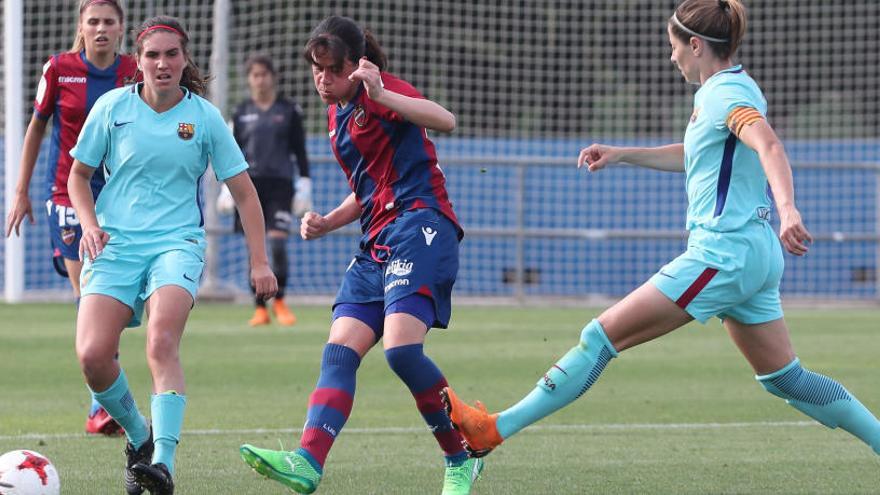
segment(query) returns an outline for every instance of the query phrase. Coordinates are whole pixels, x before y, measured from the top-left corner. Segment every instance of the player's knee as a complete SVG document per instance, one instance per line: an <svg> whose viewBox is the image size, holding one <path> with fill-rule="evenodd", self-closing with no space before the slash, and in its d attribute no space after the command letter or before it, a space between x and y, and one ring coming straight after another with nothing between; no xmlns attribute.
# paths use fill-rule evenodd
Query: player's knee
<svg viewBox="0 0 880 495"><path fill-rule="evenodd" d="M389 348L385 350L385 356L388 364L392 371L399 375L405 373L408 368L419 361L423 354L423 344L413 344Z"/></svg>
<svg viewBox="0 0 880 495"><path fill-rule="evenodd" d="M586 325L582 331L580 338L579 346L582 350L587 351L591 348L596 350L605 349L611 358L617 357L618 353L608 338L602 325L596 318Z"/></svg>
<svg viewBox="0 0 880 495"><path fill-rule="evenodd" d="M148 360L152 363L158 363L171 362L179 360L178 351L179 340L169 332L165 332L153 331L147 340L146 351Z"/></svg>
<svg viewBox="0 0 880 495"><path fill-rule="evenodd" d="M77 344L76 349L78 359L82 372L87 378L101 375L107 370L113 368L115 352L111 352L104 349L101 346Z"/></svg>

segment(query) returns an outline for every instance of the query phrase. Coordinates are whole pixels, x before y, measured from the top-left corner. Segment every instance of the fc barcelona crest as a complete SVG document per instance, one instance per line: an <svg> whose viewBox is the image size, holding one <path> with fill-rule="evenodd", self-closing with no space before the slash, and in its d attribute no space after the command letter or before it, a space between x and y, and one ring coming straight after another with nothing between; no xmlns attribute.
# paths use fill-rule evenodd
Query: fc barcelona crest
<svg viewBox="0 0 880 495"><path fill-rule="evenodd" d="M194 135L194 124L190 123L179 123L178 130L178 135L181 139L186 140L190 140Z"/></svg>

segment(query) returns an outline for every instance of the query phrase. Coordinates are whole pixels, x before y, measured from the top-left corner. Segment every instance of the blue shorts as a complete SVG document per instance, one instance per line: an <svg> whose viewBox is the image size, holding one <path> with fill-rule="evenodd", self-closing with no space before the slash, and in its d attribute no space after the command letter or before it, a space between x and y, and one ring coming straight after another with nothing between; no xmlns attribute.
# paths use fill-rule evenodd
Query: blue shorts
<svg viewBox="0 0 880 495"><path fill-rule="evenodd" d="M204 264L205 240L195 242L181 241L158 244L152 249L140 245L124 244L115 244L111 241L94 261L85 260L80 279L81 294L84 297L90 294L99 294L113 297L129 307L134 313L128 327L140 326L145 302L158 288L168 285L177 285L188 291L195 301Z"/></svg>
<svg viewBox="0 0 880 495"><path fill-rule="evenodd" d="M698 230L691 231L687 251L662 268L650 280L653 285L697 320L704 323L714 315L722 319L729 317L744 324L757 324L776 320L783 316L779 291L779 284L785 267L780 243L771 226L765 222L754 222L736 231L723 233Z"/></svg>
<svg viewBox="0 0 880 495"><path fill-rule="evenodd" d="M398 300L413 294L420 294L428 297L433 301L436 319L430 327L447 328L451 315L451 292L457 276L459 261L459 240L457 228L450 220L434 209L424 208L405 212L378 234L371 245L357 253L346 271L333 306L345 303L360 304L382 301L386 309Z"/></svg>
<svg viewBox="0 0 880 495"><path fill-rule="evenodd" d="M51 243L53 250L53 256L60 256L66 259L79 261L79 244L82 234L80 223L76 215L74 208L53 203L51 199L46 202Z"/></svg>

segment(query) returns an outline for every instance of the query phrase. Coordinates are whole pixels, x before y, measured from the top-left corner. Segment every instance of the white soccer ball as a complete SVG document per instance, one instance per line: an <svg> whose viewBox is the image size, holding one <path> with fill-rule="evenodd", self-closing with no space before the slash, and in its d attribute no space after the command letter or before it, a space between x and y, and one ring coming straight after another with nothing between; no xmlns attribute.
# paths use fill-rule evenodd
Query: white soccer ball
<svg viewBox="0 0 880 495"><path fill-rule="evenodd" d="M14 450L0 456L0 494L5 495L60 495L60 481L56 469L46 457L32 450Z"/></svg>

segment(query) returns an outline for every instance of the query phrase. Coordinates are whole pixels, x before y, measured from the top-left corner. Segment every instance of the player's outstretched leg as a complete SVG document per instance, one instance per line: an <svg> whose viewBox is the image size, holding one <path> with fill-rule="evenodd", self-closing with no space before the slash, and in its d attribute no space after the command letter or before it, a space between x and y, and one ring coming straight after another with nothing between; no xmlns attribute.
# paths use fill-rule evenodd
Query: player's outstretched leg
<svg viewBox="0 0 880 495"><path fill-rule="evenodd" d="M880 421L839 383L828 377L802 368L799 359L795 358L792 362L781 369L768 375L759 375L755 377L767 391L783 399L792 406L831 429L840 427L857 437L870 446L876 453L880 455Z"/></svg>
<svg viewBox="0 0 880 495"><path fill-rule="evenodd" d="M515 405L496 415L490 415L480 403L472 407L459 400L451 390L447 389L444 395L448 412L453 422L461 432L472 454L476 456L486 455L505 439L572 402L586 392L595 382L610 360L618 355L598 320L592 320L582 331L580 342L554 364L538 382L534 390Z"/></svg>

